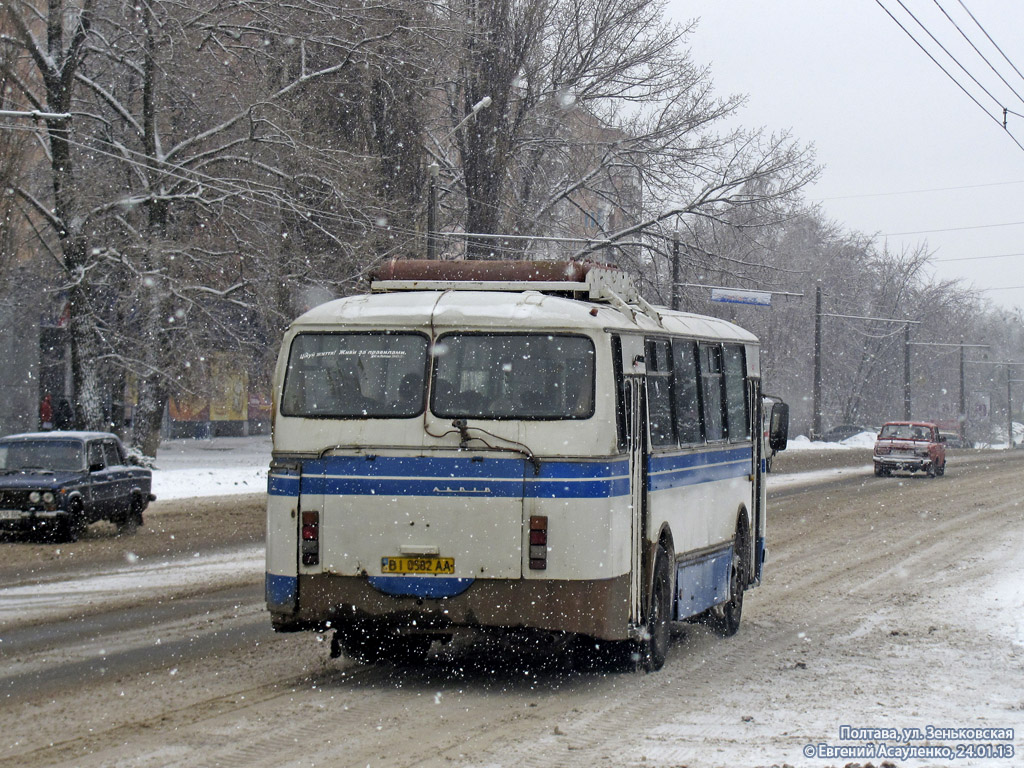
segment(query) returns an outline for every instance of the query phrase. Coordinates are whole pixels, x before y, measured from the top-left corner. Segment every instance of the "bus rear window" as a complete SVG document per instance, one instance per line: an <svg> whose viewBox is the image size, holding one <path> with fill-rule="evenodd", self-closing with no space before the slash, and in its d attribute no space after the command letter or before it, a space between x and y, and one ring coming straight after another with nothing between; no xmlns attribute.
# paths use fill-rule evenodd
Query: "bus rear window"
<svg viewBox="0 0 1024 768"><path fill-rule="evenodd" d="M434 391L432 403L432 412L441 417L472 417L490 419L580 419L591 417L594 410L594 347L592 341L585 337L549 334L456 334L441 336L435 347Z"/></svg>
<svg viewBox="0 0 1024 768"><path fill-rule="evenodd" d="M416 333L304 333L296 336L291 345L281 404L281 415L304 417L363 418L411 417L422 413L427 352L427 336Z"/></svg>

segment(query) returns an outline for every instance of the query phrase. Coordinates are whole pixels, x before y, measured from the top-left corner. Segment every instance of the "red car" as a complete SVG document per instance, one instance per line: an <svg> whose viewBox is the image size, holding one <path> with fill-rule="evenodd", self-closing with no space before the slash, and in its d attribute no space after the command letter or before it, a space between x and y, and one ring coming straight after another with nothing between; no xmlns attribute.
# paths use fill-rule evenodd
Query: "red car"
<svg viewBox="0 0 1024 768"><path fill-rule="evenodd" d="M933 422L895 421L883 425L876 440L873 457L875 476L887 476L897 470L914 472L919 470L927 473L929 477L940 476L944 474L946 462L945 438L939 434L938 428Z"/></svg>

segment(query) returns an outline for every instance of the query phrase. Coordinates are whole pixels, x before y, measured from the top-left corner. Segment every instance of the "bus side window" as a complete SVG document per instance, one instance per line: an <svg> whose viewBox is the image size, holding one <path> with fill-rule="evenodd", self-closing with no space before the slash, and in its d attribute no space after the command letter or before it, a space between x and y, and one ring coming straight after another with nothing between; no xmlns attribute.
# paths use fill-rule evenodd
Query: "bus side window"
<svg viewBox="0 0 1024 768"><path fill-rule="evenodd" d="M743 346L727 343L723 349L725 391L727 419L725 432L731 441L746 440L750 438L750 423L748 412L745 372L745 359Z"/></svg>
<svg viewBox="0 0 1024 768"><path fill-rule="evenodd" d="M652 446L673 446L677 444L672 413L671 370L671 352L668 340L656 339L646 341L648 414L651 442Z"/></svg>
<svg viewBox="0 0 1024 768"><path fill-rule="evenodd" d="M622 368L622 351L621 340L618 335L612 335L611 340L612 358L614 389L617 444L619 450L625 450L627 445L624 379Z"/></svg>
<svg viewBox="0 0 1024 768"><path fill-rule="evenodd" d="M699 350L701 381L702 411L705 428L705 434L708 442L720 441L725 439L723 412L723 381L721 347L717 345L701 344Z"/></svg>
<svg viewBox="0 0 1024 768"><path fill-rule="evenodd" d="M673 375L674 413L677 435L681 445L703 443L698 382L697 355L697 347L695 342L676 339L673 343Z"/></svg>

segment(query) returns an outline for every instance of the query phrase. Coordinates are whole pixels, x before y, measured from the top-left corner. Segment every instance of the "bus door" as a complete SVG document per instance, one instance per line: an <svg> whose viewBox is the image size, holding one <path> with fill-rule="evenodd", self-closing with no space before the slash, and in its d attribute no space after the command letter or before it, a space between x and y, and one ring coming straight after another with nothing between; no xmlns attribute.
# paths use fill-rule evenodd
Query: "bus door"
<svg viewBox="0 0 1024 768"><path fill-rule="evenodd" d="M754 585L760 584L763 561L763 549L766 493L764 471L766 452L766 440L764 422L764 412L759 379L749 378L747 382L747 392L751 422L750 432L752 439L752 458L751 475L753 479L752 487L753 535L752 547L753 557L751 578Z"/></svg>
<svg viewBox="0 0 1024 768"><path fill-rule="evenodd" d="M643 622L644 581L643 576L644 553L646 537L646 513L647 461L645 383L646 369L643 338L623 336L621 340L621 364L625 435L629 461L630 485L629 504L631 539L630 574L630 621L635 627Z"/></svg>

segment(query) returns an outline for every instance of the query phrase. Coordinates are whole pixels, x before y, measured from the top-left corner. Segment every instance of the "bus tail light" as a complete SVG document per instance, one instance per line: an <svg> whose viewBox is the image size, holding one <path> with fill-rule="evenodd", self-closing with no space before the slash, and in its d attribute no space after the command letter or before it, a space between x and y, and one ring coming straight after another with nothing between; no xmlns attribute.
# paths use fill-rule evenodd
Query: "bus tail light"
<svg viewBox="0 0 1024 768"><path fill-rule="evenodd" d="M301 517L302 523L301 560L303 565L308 566L318 565L320 559L319 522L319 511L303 511Z"/></svg>
<svg viewBox="0 0 1024 768"><path fill-rule="evenodd" d="M548 520L547 516L535 516L530 516L529 543L529 569L534 570L546 570L547 560L547 536Z"/></svg>

